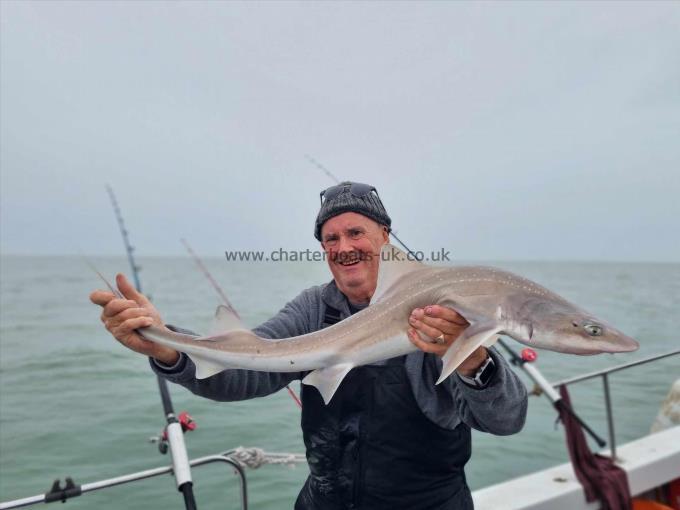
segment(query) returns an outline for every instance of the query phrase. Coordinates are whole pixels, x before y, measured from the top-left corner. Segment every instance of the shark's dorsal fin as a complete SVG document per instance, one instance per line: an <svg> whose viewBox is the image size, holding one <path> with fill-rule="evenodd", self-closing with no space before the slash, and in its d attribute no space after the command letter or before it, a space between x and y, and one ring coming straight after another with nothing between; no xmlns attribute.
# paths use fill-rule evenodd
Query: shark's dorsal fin
<svg viewBox="0 0 680 510"><path fill-rule="evenodd" d="M371 299L371 304L379 300L392 285L401 277L409 273L416 271L425 267L423 263L413 260L409 260L409 256L404 252L390 243L383 245L380 256L379 269L376 289Z"/></svg>
<svg viewBox="0 0 680 510"><path fill-rule="evenodd" d="M219 305L216 310L212 327L208 336L214 336L236 330L242 330L247 329L242 323L239 316L233 308L223 305Z"/></svg>

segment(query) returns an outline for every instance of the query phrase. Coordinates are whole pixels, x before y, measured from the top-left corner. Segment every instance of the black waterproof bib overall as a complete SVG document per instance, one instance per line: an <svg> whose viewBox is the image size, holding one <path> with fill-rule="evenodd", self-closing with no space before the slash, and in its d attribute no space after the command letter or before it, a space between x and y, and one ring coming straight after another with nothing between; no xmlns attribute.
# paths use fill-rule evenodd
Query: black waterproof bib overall
<svg viewBox="0 0 680 510"><path fill-rule="evenodd" d="M338 509L391 510L471 510L473 506L463 469L471 454L470 428L463 423L453 430L441 428L428 419L418 407L403 365L404 357L388 360L385 366L361 366L351 370L329 404L325 405L316 387L302 385L302 428L311 473L295 503L295 510L334 510Z"/></svg>

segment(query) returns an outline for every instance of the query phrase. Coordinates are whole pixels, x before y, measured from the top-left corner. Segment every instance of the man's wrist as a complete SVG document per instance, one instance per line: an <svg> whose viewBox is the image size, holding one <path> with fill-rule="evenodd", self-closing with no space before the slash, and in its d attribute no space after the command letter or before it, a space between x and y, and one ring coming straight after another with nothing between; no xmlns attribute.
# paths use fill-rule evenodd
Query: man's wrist
<svg viewBox="0 0 680 510"><path fill-rule="evenodd" d="M458 373L458 377L467 385L477 389L486 388L496 372L495 362L490 355L483 364L479 368L472 378Z"/></svg>
<svg viewBox="0 0 680 510"><path fill-rule="evenodd" d="M176 365L180 359L180 355L178 351L172 351L152 357L160 364L168 367L172 367Z"/></svg>
<svg viewBox="0 0 680 510"><path fill-rule="evenodd" d="M149 360L151 364L153 369L157 372L164 375L175 375L180 373L185 370L186 366L187 357L181 353L176 363L172 365L166 365L161 361L157 360L156 358L150 357Z"/></svg>
<svg viewBox="0 0 680 510"><path fill-rule="evenodd" d="M479 369L489 358L488 350L484 347L480 347L463 362L456 370L458 374L467 377L473 377Z"/></svg>

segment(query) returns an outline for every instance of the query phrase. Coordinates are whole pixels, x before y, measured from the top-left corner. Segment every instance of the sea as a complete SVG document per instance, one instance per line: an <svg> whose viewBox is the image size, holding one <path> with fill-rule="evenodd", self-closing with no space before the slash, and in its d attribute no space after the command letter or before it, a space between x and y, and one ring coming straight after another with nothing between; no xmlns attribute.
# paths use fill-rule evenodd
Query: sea
<svg viewBox="0 0 680 510"><path fill-rule="evenodd" d="M122 347L101 327L99 309L88 301L89 292L103 286L81 257L2 256L0 264L0 502L45 493L56 479L71 477L79 485L170 464L170 458L148 439L160 433L165 423L157 385L146 358ZM678 349L680 345L680 264L642 263L508 262L498 261L489 263L533 279L610 322L640 341L641 348L635 353L583 357L539 351L536 365L551 382ZM303 453L299 409L285 390L267 397L240 402L214 402L196 396L173 384L170 389L176 411L188 411L198 426L185 437L190 458L220 453L240 446L261 448L270 452ZM474 431L472 458L466 468L469 486L474 490L567 461L564 433L546 396L530 396L528 420L522 432L505 438ZM301 290L330 280L328 269L320 262L229 262L221 258L207 258L203 261L248 325L255 326L272 316ZM201 332L207 332L219 297L189 257L139 258L142 290L151 297L166 322ZM680 371L680 357L675 356L610 375L617 444L647 435L663 400ZM181 509L185 506L170 474L89 493L67 502L70 509ZM250 508L262 510L290 509L309 471L305 462L293 467L269 465L247 472ZM193 469L195 495L199 509L240 509L238 481L232 468L220 463ZM601 380L597 379L569 386L574 408L596 432L606 437L607 428ZM93 257L91 262L112 279L116 272L129 272L125 257ZM520 372L520 376L531 390L532 383ZM518 351L524 346L509 341Z"/></svg>

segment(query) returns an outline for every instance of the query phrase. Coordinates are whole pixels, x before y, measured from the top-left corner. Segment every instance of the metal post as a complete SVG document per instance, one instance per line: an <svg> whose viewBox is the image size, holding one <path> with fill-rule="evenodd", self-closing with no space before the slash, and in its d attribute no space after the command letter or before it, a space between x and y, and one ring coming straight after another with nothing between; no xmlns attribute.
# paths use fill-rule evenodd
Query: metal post
<svg viewBox="0 0 680 510"><path fill-rule="evenodd" d="M157 375L158 384L167 424L166 428L168 441L171 453L173 470L178 490L183 494L186 510L195 510L196 506L192 486L191 471L182 429L180 424L175 416L166 380ZM133 253L134 249L130 242L121 211L112 188L107 184L106 188L110 198L123 239L135 284L137 291L141 293L141 283L139 277L139 267L135 262Z"/></svg>
<svg viewBox="0 0 680 510"><path fill-rule="evenodd" d="M604 373L602 376L604 391L606 411L608 426L609 441L610 445L611 458L614 462L617 460L616 453L616 446L614 424L611 401L608 374Z"/></svg>
<svg viewBox="0 0 680 510"><path fill-rule="evenodd" d="M580 418L570 406L567 406L555 389L555 386L549 383L538 369L530 363L526 361L511 348L503 339L499 339L498 343L507 351L511 358L511 363L519 367L533 380L536 385L548 398L557 411L563 409L575 418L576 420L583 428L597 443L600 447L604 447L606 443L599 435Z"/></svg>

